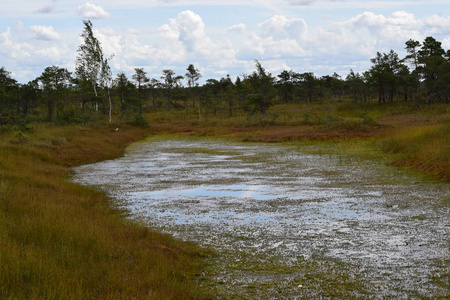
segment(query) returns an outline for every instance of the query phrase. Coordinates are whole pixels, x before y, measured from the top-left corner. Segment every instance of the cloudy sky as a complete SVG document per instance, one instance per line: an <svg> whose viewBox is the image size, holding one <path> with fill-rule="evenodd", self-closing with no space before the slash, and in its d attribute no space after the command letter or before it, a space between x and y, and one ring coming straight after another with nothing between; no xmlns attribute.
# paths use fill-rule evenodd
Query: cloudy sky
<svg viewBox="0 0 450 300"><path fill-rule="evenodd" d="M296 72L314 72L317 76L330 75L335 72L345 77L352 68L356 72L366 71L371 67L370 58L375 56L377 51L386 53L393 49L403 58L405 42L410 39L422 41L426 36L432 36L442 42L444 49L450 49L450 0L228 0L90 0L90 2L74 0L0 0L0 67L5 67L21 84L38 77L47 66L56 65L73 71L77 49L81 42L80 35L83 30L82 20L88 19L92 21L97 38L101 41L105 55L115 54L110 64L115 75L122 70L131 77L136 67L143 68L149 76L159 80L163 69L173 69L179 75L185 75L188 64L193 64L203 75L203 80L251 73L254 69L254 59L259 60L263 66L275 76L283 70L292 70Z"/></svg>

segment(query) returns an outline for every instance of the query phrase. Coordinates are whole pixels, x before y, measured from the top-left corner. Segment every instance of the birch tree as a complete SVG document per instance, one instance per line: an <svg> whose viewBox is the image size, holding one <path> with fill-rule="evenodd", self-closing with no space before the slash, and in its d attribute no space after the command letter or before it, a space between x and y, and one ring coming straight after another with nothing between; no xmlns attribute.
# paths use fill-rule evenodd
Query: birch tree
<svg viewBox="0 0 450 300"><path fill-rule="evenodd" d="M112 120L112 102L111 95L110 91L112 83L112 72L108 62L111 58L107 58L109 59L104 59L101 66L100 79L100 84L105 90L106 88L108 103L109 108L108 111L109 121L111 124Z"/></svg>
<svg viewBox="0 0 450 300"><path fill-rule="evenodd" d="M76 60L76 68L75 72L78 78L82 82L87 82L91 85L95 97L98 98L98 88L102 87L106 89L109 105L109 119L111 123L112 104L110 94L110 87L112 80L111 68L110 68L108 63L111 58L105 58L101 44L95 36L93 32L93 26L91 20L84 20L83 23L85 27L81 36L83 40L77 51L78 52ZM98 102L95 100L95 109L98 110Z"/></svg>

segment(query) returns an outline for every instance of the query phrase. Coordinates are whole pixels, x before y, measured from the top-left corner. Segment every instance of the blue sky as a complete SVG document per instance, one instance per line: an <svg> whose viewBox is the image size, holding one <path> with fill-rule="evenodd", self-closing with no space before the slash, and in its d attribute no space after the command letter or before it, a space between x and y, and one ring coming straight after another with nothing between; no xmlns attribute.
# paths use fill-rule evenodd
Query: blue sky
<svg viewBox="0 0 450 300"><path fill-rule="evenodd" d="M39 76L47 66L56 65L73 71L77 48L81 42L79 35L83 32L82 19L90 19L106 54L114 54L111 64L114 75L123 70L130 78L136 68L144 68L150 78L160 79L162 69L171 69L182 76L191 62L203 75L203 80L211 78L219 79L229 74L233 77L251 73L256 59L275 76L285 69L297 72L314 72L317 76L330 75L336 72L345 78L349 71L362 72L371 68L370 59L378 52L389 52L392 48L403 58L405 42L410 38L421 41L427 36L432 36L443 43L444 50L450 49L450 2L446 0L373 0L218 0L213 1L199 0L102 0L94 1L60 0L10 1L0 0L0 67L4 67L20 82L25 83Z"/></svg>

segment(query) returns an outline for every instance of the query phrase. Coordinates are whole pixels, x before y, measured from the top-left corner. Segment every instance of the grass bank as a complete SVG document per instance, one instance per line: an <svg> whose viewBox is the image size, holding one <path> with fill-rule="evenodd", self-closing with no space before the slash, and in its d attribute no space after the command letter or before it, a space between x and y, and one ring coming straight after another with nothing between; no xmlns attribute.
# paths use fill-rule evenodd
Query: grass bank
<svg viewBox="0 0 450 300"><path fill-rule="evenodd" d="M419 170L425 173L434 175L445 181L450 182L450 120L445 124L438 124L424 125L411 128L403 128L395 130L392 135L388 137L381 142L381 150L395 155L399 158L390 164L396 166L406 167Z"/></svg>
<svg viewBox="0 0 450 300"><path fill-rule="evenodd" d="M185 243L124 220L122 211L112 208L106 195L100 191L72 183L67 180L72 166L116 157L122 154L126 145L133 141L143 138L147 133L146 129L128 126L110 127L106 125L58 127L38 125L32 131L4 133L0 138L0 299L196 299L206 297L195 285L195 277L201 273L203 251L190 243Z"/></svg>

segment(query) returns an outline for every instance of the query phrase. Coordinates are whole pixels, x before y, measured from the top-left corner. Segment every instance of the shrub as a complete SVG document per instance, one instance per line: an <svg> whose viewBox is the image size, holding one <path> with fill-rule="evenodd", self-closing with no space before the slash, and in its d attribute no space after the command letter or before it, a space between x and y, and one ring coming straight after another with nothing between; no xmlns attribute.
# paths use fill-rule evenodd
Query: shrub
<svg viewBox="0 0 450 300"><path fill-rule="evenodd" d="M148 127L149 125L148 121L141 115L140 114L136 114L130 123L130 124L143 127Z"/></svg>
<svg viewBox="0 0 450 300"><path fill-rule="evenodd" d="M276 113L269 113L265 114L255 113L247 116L246 120L248 126L262 126L267 125L274 124L278 116Z"/></svg>

